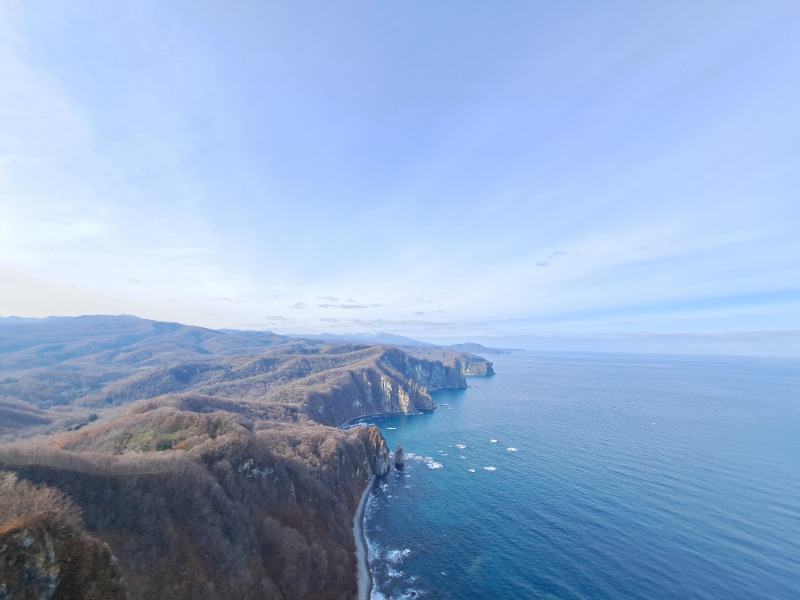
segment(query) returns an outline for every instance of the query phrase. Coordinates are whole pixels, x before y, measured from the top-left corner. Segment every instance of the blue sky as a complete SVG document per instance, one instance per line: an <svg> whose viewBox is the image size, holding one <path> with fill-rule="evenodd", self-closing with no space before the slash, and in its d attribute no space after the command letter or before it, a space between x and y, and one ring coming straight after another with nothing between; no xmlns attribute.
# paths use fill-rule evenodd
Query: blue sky
<svg viewBox="0 0 800 600"><path fill-rule="evenodd" d="M408 0L365 2L18 2L0 1L0 315L32 316L122 313L213 327L268 329L279 332L392 332L440 342L474 340L517 347L742 352L800 354L800 6L797 2L427 2Z"/></svg>

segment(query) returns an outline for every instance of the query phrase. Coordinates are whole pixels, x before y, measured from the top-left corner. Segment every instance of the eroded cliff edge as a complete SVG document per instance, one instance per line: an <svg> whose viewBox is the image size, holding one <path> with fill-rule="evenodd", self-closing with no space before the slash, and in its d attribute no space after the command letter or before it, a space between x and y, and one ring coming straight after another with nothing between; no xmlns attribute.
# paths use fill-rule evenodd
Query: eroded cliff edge
<svg viewBox="0 0 800 600"><path fill-rule="evenodd" d="M35 414L30 426L44 437L0 446L0 469L13 472L22 481L63 493L81 509L84 534L114 555L110 570L130 598L352 598L357 590L352 520L361 492L374 475L382 475L389 469L389 450L376 427L360 427L345 431L332 427L362 415L391 412L413 413L433 409L430 390L466 386L464 365L410 355L398 349L357 345L327 345L245 336L241 347L212 331L148 323L144 333L141 324L127 320L122 343L94 339L76 346L43 336L49 354L30 352L9 357L16 367L1 374L0 395L12 411Z"/></svg>

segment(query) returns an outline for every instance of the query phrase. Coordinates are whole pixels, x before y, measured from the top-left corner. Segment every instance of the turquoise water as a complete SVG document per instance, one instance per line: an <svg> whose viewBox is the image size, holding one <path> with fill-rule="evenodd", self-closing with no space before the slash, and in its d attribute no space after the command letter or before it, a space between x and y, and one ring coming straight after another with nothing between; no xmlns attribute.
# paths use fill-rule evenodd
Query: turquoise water
<svg viewBox="0 0 800 600"><path fill-rule="evenodd" d="M440 407L434 414L375 419L392 449L400 441L411 456L404 474L391 473L369 499L365 524L375 585L372 598L512 599L649 598L712 599L800 599L800 362L774 359L596 355L537 355L525 353L495 357L496 377L468 379L469 389L434 394Z"/></svg>

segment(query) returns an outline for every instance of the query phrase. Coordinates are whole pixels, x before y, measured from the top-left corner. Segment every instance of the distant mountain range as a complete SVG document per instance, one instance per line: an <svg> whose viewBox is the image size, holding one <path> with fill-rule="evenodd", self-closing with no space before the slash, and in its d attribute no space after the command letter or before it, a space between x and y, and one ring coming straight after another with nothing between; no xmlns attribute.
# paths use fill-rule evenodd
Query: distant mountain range
<svg viewBox="0 0 800 600"><path fill-rule="evenodd" d="M490 354L494 355L520 351L516 349L487 347L477 343L463 343L452 345L438 345L394 334L383 332L374 334L366 333L344 334L335 334L327 333L308 335L299 335L293 334L289 337L337 342L350 342L418 348L444 348L476 354Z"/></svg>
<svg viewBox="0 0 800 600"><path fill-rule="evenodd" d="M383 332L373 334L368 333L338 334L326 333L310 335L300 335L292 334L291 337L320 340L332 342L349 342L416 347L436 347L436 345L394 334Z"/></svg>

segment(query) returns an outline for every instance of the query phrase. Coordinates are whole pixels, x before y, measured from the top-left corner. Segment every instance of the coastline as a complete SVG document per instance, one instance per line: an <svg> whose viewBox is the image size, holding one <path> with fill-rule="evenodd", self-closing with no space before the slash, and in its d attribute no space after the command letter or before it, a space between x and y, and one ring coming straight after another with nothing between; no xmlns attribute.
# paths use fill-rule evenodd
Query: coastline
<svg viewBox="0 0 800 600"><path fill-rule="evenodd" d="M395 412L383 412L366 414L354 417L337 426L338 429L347 430L359 426L371 426L367 423L360 423L360 421L365 420L383 417L400 416L412 416L424 414L430 414L434 412L438 409L438 405L434 404L434 408L431 410L421 410L413 413ZM461 388L452 388L455 389L463 389ZM440 390L433 390L434 392Z"/></svg>
<svg viewBox="0 0 800 600"><path fill-rule="evenodd" d="M353 532L356 550L358 591L356 600L369 600L372 587L372 577L369 569L367 549L363 528L364 511L370 493L377 477L373 476L368 483L362 495L355 513L353 521Z"/></svg>

